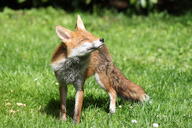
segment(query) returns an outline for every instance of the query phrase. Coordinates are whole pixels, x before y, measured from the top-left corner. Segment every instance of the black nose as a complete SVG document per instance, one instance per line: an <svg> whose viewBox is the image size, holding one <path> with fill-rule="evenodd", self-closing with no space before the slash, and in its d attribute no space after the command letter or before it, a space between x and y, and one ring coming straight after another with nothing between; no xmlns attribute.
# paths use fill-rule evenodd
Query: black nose
<svg viewBox="0 0 192 128"><path fill-rule="evenodd" d="M104 39L102 38L99 40L103 43L104 43Z"/></svg>

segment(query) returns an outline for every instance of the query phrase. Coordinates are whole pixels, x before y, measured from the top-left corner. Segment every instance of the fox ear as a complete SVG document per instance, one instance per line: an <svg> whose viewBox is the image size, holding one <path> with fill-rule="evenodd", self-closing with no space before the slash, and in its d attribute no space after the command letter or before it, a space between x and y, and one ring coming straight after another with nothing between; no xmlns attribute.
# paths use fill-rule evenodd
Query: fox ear
<svg viewBox="0 0 192 128"><path fill-rule="evenodd" d="M67 42L71 39L71 31L61 26L56 26L56 32L58 36L62 41Z"/></svg>
<svg viewBox="0 0 192 128"><path fill-rule="evenodd" d="M81 15L77 15L77 22L76 27L77 29L86 30L83 22L80 16Z"/></svg>

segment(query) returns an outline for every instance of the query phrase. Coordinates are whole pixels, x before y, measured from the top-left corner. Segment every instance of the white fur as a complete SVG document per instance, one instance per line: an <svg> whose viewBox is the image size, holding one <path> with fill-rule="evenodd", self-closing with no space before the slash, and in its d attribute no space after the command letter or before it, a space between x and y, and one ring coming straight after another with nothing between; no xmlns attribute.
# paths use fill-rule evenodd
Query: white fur
<svg viewBox="0 0 192 128"><path fill-rule="evenodd" d="M103 43L101 41L97 40L96 41L90 42L86 42L81 45L80 46L73 49L72 50L71 55L70 53L69 57L82 56L83 56L91 52L95 49L100 47Z"/></svg>
<svg viewBox="0 0 192 128"><path fill-rule="evenodd" d="M78 47L77 47L73 49L72 50L71 55L70 53L69 57L82 56L84 55L89 51L87 50L93 47L92 43L86 42L84 43Z"/></svg>
<svg viewBox="0 0 192 128"><path fill-rule="evenodd" d="M52 69L55 71L60 70L58 69L62 68L63 64L64 63L66 59L62 59L58 61L51 64Z"/></svg>
<svg viewBox="0 0 192 128"><path fill-rule="evenodd" d="M150 100L150 97L146 94L144 94L141 98L140 100L143 102L146 102Z"/></svg>
<svg viewBox="0 0 192 128"><path fill-rule="evenodd" d="M103 83L102 83L98 74L96 72L95 74L95 78L98 84L104 89L105 89L105 87Z"/></svg>
<svg viewBox="0 0 192 128"><path fill-rule="evenodd" d="M101 40L97 40L93 42L94 47L97 48L101 46L102 44L103 46L103 42L99 41Z"/></svg>
<svg viewBox="0 0 192 128"><path fill-rule="evenodd" d="M116 107L115 101L115 97L110 93L109 92L110 100L110 108L109 106L110 113L115 113Z"/></svg>

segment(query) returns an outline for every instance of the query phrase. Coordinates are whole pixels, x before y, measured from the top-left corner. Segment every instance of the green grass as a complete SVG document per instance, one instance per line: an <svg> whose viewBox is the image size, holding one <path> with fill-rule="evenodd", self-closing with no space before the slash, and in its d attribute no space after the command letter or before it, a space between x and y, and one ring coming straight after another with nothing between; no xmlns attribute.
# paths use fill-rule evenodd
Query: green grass
<svg viewBox="0 0 192 128"><path fill-rule="evenodd" d="M152 104L148 103L142 104L129 102L118 99L116 114L108 114L108 110L109 102L107 93L98 86L93 78L86 81L85 86L85 97L81 123L77 125L73 125L71 115L73 113L75 89L69 85L69 93L67 102L68 120L64 122L58 120L59 102L58 88L54 74L49 65L52 52L58 44L59 40L55 33L55 25L62 25L73 30L78 12L70 13L51 8L44 9L20 10L15 11L7 9L0 13L0 127L3 128L9 127L20 128L24 127L28 128L33 127L39 128L50 127L54 128L63 127L83 127L91 128L99 127L104 128L109 127L124 128L122 127L141 128L151 128L153 123L157 123L163 128L192 128L192 31L192 15L188 14L178 17L171 16L166 14L152 14L147 17L139 16L129 16L119 13L104 12L103 16L93 15L86 13L80 13L88 30L97 35L104 38L109 49L113 57L114 62L130 80L142 86L152 98ZM25 107L17 106L18 101L27 105ZM135 125L130 121L134 119L138 121ZM11 114L10 110L17 111Z"/></svg>

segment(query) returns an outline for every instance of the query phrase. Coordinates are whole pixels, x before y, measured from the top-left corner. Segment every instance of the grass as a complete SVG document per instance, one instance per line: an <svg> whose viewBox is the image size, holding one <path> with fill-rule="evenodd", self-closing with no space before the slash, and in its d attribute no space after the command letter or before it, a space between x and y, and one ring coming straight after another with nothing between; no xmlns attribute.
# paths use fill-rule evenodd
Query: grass
<svg viewBox="0 0 192 128"><path fill-rule="evenodd" d="M59 102L58 87L53 72L49 66L51 55L59 41L54 29L56 25L62 25L73 30L78 12L68 13L64 11L51 8L43 9L21 10L14 11L7 9L0 13L0 109L0 128L11 127L17 128L28 127L52 127L56 128L61 127L85 127L89 128L99 127L103 128L110 127L114 127L151 128L153 123L157 123L163 128L192 128L192 66L192 14L187 14L182 16L176 17L165 14L152 14L147 17L139 16L129 16L119 13L104 12L101 17L96 14L80 13L88 30L101 37L105 38L106 43L109 48L115 63L129 79L142 86L152 98L152 104L147 103L143 104L129 102L118 99L117 107L117 111L114 115L108 114L108 108L109 104L108 95L98 86L93 78L86 81L85 86L85 98L82 116L81 123L77 125L73 125L71 116L73 112L75 91L73 87L69 85L69 93L67 102L68 120L64 122L58 120ZM27 105L25 106L17 106L19 102ZM136 124L130 122L134 119L138 121Z"/></svg>

